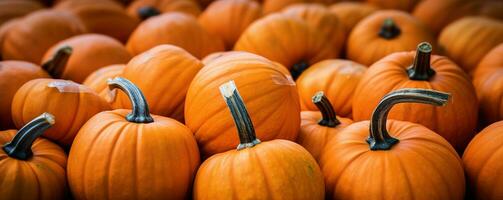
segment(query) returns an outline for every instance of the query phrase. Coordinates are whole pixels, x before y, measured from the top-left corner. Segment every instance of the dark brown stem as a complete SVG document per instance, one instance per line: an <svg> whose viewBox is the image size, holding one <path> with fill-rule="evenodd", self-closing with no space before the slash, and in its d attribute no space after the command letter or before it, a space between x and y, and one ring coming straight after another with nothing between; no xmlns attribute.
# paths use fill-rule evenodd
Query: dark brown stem
<svg viewBox="0 0 503 200"><path fill-rule="evenodd" d="M61 78L69 59L72 53L72 47L68 46L64 46L64 47L59 48L55 54L54 54L53 58L43 64L42 67L44 69L54 78Z"/></svg>
<svg viewBox="0 0 503 200"><path fill-rule="evenodd" d="M159 10L152 6L145 6L138 9L138 15L142 21L154 16L160 15L162 13Z"/></svg>
<svg viewBox="0 0 503 200"><path fill-rule="evenodd" d="M337 119L336 114L330 102L326 96L325 96L323 91L318 91L312 98L312 102L317 106L320 111L322 115L322 119L318 122L319 125L329 127L334 127L340 124L340 121Z"/></svg>
<svg viewBox="0 0 503 200"><path fill-rule="evenodd" d="M245 105L235 85L234 81L230 81L220 86L220 91L226 102L228 108L229 108L237 129L240 141L240 143L237 148L239 150L246 148L253 147L261 142L256 137L253 125L248 113Z"/></svg>
<svg viewBox="0 0 503 200"><path fill-rule="evenodd" d="M395 144L399 142L399 140L390 136L386 128L387 117L389 112L394 105L400 103L418 103L429 104L437 106L442 106L446 104L450 94L433 90L409 88L405 88L390 93L383 97L372 114L370 125L370 135L367 141L369 144L371 150L388 150Z"/></svg>
<svg viewBox="0 0 503 200"><path fill-rule="evenodd" d="M389 18L385 19L382 25L378 34L383 38L388 39L392 39L400 35L401 31L400 29L393 20L392 18Z"/></svg>
<svg viewBox="0 0 503 200"><path fill-rule="evenodd" d="M49 128L55 123L54 116L48 113L44 113L29 122L18 131L12 140L4 145L3 149L9 157L15 158L21 160L26 160L32 157L33 153L31 149L33 142Z"/></svg>
<svg viewBox="0 0 503 200"><path fill-rule="evenodd" d="M409 68L407 70L408 75L411 80L428 80L433 76L435 75L435 71L430 67L430 59L432 50L432 46L429 43L425 42L421 42L417 47L416 54L413 65Z"/></svg>
<svg viewBox="0 0 503 200"><path fill-rule="evenodd" d="M290 71L293 79L296 80L303 72L304 71L309 67L309 63L306 61L301 61L293 65Z"/></svg>
<svg viewBox="0 0 503 200"><path fill-rule="evenodd" d="M108 80L108 85L111 90L117 88L121 90L126 93L129 98L131 102L132 108L132 112L127 115L126 118L129 122L138 123L150 123L154 121L150 114L148 104L143 94L139 88L130 81L124 78L120 77L116 77L116 78Z"/></svg>

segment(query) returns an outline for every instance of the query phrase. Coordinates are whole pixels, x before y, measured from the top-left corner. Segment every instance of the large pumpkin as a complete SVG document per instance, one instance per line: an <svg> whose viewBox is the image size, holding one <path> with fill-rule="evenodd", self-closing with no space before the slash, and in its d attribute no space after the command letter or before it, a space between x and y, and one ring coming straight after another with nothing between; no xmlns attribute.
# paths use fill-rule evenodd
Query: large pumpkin
<svg viewBox="0 0 503 200"><path fill-rule="evenodd" d="M29 0L3 0L1 1L0 2L0 26L4 24L6 22L12 19L24 16L25 15L30 13L44 8L43 5L38 2Z"/></svg>
<svg viewBox="0 0 503 200"><path fill-rule="evenodd" d="M378 10L378 8L370 4L362 2L337 2L339 3L332 4L329 8L330 11L334 13L345 26L345 30L348 35L356 24L364 18Z"/></svg>
<svg viewBox="0 0 503 200"><path fill-rule="evenodd" d="M325 179L327 197L334 199L404 199L441 199L462 200L465 192L465 182L461 160L450 144L444 139L426 127L414 123L402 121L387 120L387 115L396 103L424 103L436 105L442 105L447 102L448 94L430 90L414 89L401 89L386 95L377 106L373 112L371 120L354 123L345 128L333 137L327 144L321 159L320 163Z"/></svg>
<svg viewBox="0 0 503 200"><path fill-rule="evenodd" d="M107 99L110 98L108 91L109 92L110 91L108 87L107 81L108 79L112 79L116 77L121 76L123 72L126 65L124 64L115 64L117 65L112 65L101 68L95 71L86 78L85 80L82 84L88 87L96 92L102 97L106 99L107 101L110 100L109 104L110 103L112 103L113 99Z"/></svg>
<svg viewBox="0 0 503 200"><path fill-rule="evenodd" d="M402 11L388 10L381 11L377 11L360 21L353 29L349 36L347 43L347 57L351 60L369 66L375 62L391 53L403 51L409 51L414 50L417 44L424 41L434 44L435 38L431 32L426 27L426 26L409 14Z"/></svg>
<svg viewBox="0 0 503 200"><path fill-rule="evenodd" d="M63 150L57 145L45 139L37 138L55 123L54 117L48 113L44 113L33 119L18 131L14 130L10 130L0 131L0 143L3 147L0 150L0 176L2 180L0 183L0 197L3 199L44 200L53 200L64 199L66 190L66 180L65 171L67 159Z"/></svg>
<svg viewBox="0 0 503 200"><path fill-rule="evenodd" d="M445 51L446 55L461 66L466 71L471 73L486 53L487 53L494 47L503 42L503 22L493 19L485 17L479 17L473 16L471 17L465 17L455 21L443 29L439 37L439 45Z"/></svg>
<svg viewBox="0 0 503 200"><path fill-rule="evenodd" d="M367 67L348 60L336 59L325 60L315 64L302 73L302 74L296 81L302 110L317 111L318 107L312 103L312 95L319 91L324 91L325 95L330 101L332 105L337 112L339 116L348 117L352 117L352 102L354 91L363 75L367 69Z"/></svg>
<svg viewBox="0 0 503 200"><path fill-rule="evenodd" d="M157 15L161 13L174 12L181 12L195 16L197 16L201 13L201 9L197 2L193 0L135 0L128 6L127 11L129 15L134 17L140 19L144 20L150 17Z"/></svg>
<svg viewBox="0 0 503 200"><path fill-rule="evenodd" d="M71 81L55 79L34 79L24 84L15 94L12 104L12 119L17 127L22 127L32 119L44 112L50 112L58 119L58 123L52 128L45 132L44 136L65 146L70 146L75 136L80 128L89 118L102 111L110 109L110 105L93 91L85 86L76 83Z"/></svg>
<svg viewBox="0 0 503 200"><path fill-rule="evenodd" d="M300 110L299 99L296 87L286 68L265 58L246 52L235 52L224 54L203 67L195 77L189 87L185 103L185 123L194 133L204 156L208 156L233 149L239 144L236 129L228 129L233 125L233 120L229 115L218 91L220 85L233 79L240 89L240 93L247 104L248 111L257 131L258 137L265 141L275 139L295 140L299 131L300 121Z"/></svg>
<svg viewBox="0 0 503 200"><path fill-rule="evenodd" d="M324 187L322 174L315 160L306 150L296 143L286 140L276 140L261 142L256 136L252 121L247 112L245 104L236 88L235 83L231 82L220 86L220 90L227 104L238 131L240 142L236 149L215 155L206 160L198 170L194 186L194 200L232 199L276 199L301 200L308 199L319 200L324 199ZM231 126L226 129L235 129Z"/></svg>
<svg viewBox="0 0 503 200"><path fill-rule="evenodd" d="M416 52L401 52L392 54L379 61L370 67L360 81L353 96L353 114L354 120L358 121L370 119L373 110L379 102L382 97L388 93L401 88L419 88L432 89L451 93L453 101L445 107L435 107L428 105L407 104L395 106L393 110L389 113L391 119L403 120L421 124L431 129L445 138L461 153L475 133L477 121L478 104L474 88L467 74L454 63L445 57L433 55L430 59L432 48L428 43L420 43Z"/></svg>
<svg viewBox="0 0 503 200"><path fill-rule="evenodd" d="M2 88L0 91L0 130L3 130L15 128L14 124L11 117L11 106L14 96L16 92L22 85L30 80L38 78L49 78L49 75L42 69L38 66L28 62L20 61L0 61L0 88Z"/></svg>
<svg viewBox="0 0 503 200"><path fill-rule="evenodd" d="M150 115L147 103L141 91L132 83L126 79L116 78L108 82L110 87L117 88L127 93L133 105L133 110L122 109L102 112L91 118L80 130L71 148L68 163L68 180L73 196L77 199L186 199L191 196L189 192L195 174L200 162L197 144L190 130L182 124L173 119L154 115Z"/></svg>
<svg viewBox="0 0 503 200"><path fill-rule="evenodd" d="M422 0L366 0L366 2L385 9L391 9L407 11L412 11L416 4Z"/></svg>
<svg viewBox="0 0 503 200"><path fill-rule="evenodd" d="M204 30L194 17L187 14L176 12L172 12L149 18L140 24L132 34L126 46L129 51L134 55L137 55L154 47L161 44L170 44L178 46L186 50L190 53L198 58L202 58L210 53L224 50L223 42L218 38L214 37Z"/></svg>

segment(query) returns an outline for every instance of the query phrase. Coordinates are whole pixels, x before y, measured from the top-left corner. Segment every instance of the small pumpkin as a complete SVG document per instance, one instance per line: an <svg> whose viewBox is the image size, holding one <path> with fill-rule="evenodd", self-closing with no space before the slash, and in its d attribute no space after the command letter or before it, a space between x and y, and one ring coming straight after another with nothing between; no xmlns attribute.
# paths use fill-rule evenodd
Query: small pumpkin
<svg viewBox="0 0 503 200"><path fill-rule="evenodd" d="M190 188L200 162L197 144L190 130L182 124L173 119L154 115L150 115L147 103L141 91L132 83L126 79L118 77L108 82L110 88L117 88L128 94L133 108L132 110L121 109L99 113L90 119L80 130L70 150L68 164L68 180L73 196L77 199L135 199L161 199L165 198L180 199L187 199L190 195Z"/></svg>
<svg viewBox="0 0 503 200"><path fill-rule="evenodd" d="M222 41L206 32L193 16L187 14L176 12L172 12L149 18L140 24L132 34L126 46L130 53L134 55L137 55L161 44L170 44L178 46L186 50L190 53L198 58L202 58L210 53L224 50L224 45Z"/></svg>
<svg viewBox="0 0 503 200"><path fill-rule="evenodd" d="M129 15L142 20L158 15L162 13L173 12L181 12L195 16L197 16L201 13L201 9L197 2L193 0L134 0L127 8L127 12Z"/></svg>
<svg viewBox="0 0 503 200"><path fill-rule="evenodd" d="M345 128L333 137L326 145L320 163L325 179L327 197L333 199L443 199L462 200L465 192L465 182L461 160L450 144L443 138L427 128L418 124L403 121L387 120L387 115L396 103L419 103L437 105L444 105L449 98L448 94L432 90L416 89L401 89L384 96L373 112L371 120L353 123Z"/></svg>
<svg viewBox="0 0 503 200"><path fill-rule="evenodd" d="M408 11L412 11L416 4L420 2L422 0L366 0L366 2L385 9L390 9Z"/></svg>
<svg viewBox="0 0 503 200"><path fill-rule="evenodd" d="M0 175L2 178L0 185L0 195L2 199L44 200L52 200L63 199L66 191L66 180L65 171L67 158L63 150L57 145L45 139L37 138L55 123L54 117L47 113L43 114L33 119L18 131L16 130L10 130L0 131L0 142L3 146L0 152Z"/></svg>
<svg viewBox="0 0 503 200"><path fill-rule="evenodd" d="M11 106L14 96L16 92L22 85L30 80L38 78L49 78L49 75L42 69L38 66L28 62L20 61L0 61L0 88L2 88L0 91L0 116L2 116L0 119L0 130L3 130L15 128L14 124L11 117Z"/></svg>
<svg viewBox="0 0 503 200"><path fill-rule="evenodd" d="M12 104L12 118L16 127L21 127L28 123L30 120L44 112L50 112L58 119L58 123L53 127L44 133L45 137L67 147L71 145L74 138L80 128L86 121L97 113L110 109L110 105L96 93L87 87L71 81L55 79L34 79L24 84L15 94Z"/></svg>
<svg viewBox="0 0 503 200"><path fill-rule="evenodd" d="M414 50L417 44L424 41L434 44L435 38L432 33L428 30L426 26L409 14L403 11L387 10L377 11L360 21L353 29L349 36L347 43L347 50L346 54L349 59L362 64L369 66L389 54L396 52Z"/></svg>
<svg viewBox="0 0 503 200"><path fill-rule="evenodd" d="M54 78L59 78L66 79L81 83L85 80L88 75L103 67L114 64L126 64L131 58L131 56L125 47L120 42L113 38L105 35L97 34L82 34L59 42L52 47L46 52L42 61L42 67L48 71Z"/></svg>
<svg viewBox="0 0 503 200"><path fill-rule="evenodd" d="M110 98L109 93L110 91L108 87L107 80L110 79L123 75L122 74L126 65L124 64L115 64L98 69L88 76L82 84L88 87L93 90L110 103L113 103L113 99L108 99Z"/></svg>
<svg viewBox="0 0 503 200"><path fill-rule="evenodd" d="M263 57L246 52L235 52L224 54L204 66L194 78L189 87L185 103L185 123L194 132L203 156L208 157L214 154L224 152L232 149L240 143L235 129L229 129L233 121L226 111L224 102L220 101L221 97L217 88L222 84L233 79L240 89L240 93L248 106L248 111L257 131L258 136L264 141L278 139L295 140L298 134L300 123L300 110L299 99L296 87L286 68Z"/></svg>
<svg viewBox="0 0 503 200"><path fill-rule="evenodd" d="M30 13L44 8L43 5L38 2L29 0L3 0L1 1L0 2L0 26L4 24L6 22L12 19L16 18L21 17Z"/></svg>
<svg viewBox="0 0 503 200"><path fill-rule="evenodd" d="M345 26L345 31L348 35L356 24L364 18L378 10L379 8L367 3L361 2L337 2L339 3L332 4L329 8L330 11L334 13Z"/></svg>
<svg viewBox="0 0 503 200"><path fill-rule="evenodd" d="M238 92L235 85L232 81L220 86L220 90L234 119L240 142L236 149L215 155L206 160L198 170L194 185L194 200L231 199L315 199L324 199L324 187L322 174L315 160L306 150L296 143L286 140L275 140L263 142L257 139L254 128L243 101ZM217 184L217 187L208 188Z"/></svg>

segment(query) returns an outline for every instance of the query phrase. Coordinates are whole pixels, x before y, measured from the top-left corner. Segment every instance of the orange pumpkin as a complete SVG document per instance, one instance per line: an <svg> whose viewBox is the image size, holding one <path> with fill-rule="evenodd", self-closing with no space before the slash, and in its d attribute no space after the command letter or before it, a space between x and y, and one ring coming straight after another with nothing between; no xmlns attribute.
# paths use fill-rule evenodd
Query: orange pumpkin
<svg viewBox="0 0 503 200"><path fill-rule="evenodd" d="M109 103L112 104L115 98L115 91L114 93L113 91L112 96L108 87L107 80L113 78L120 76L121 76L126 65L124 64L115 64L98 69L88 76L82 84L88 87L96 92Z"/></svg>
<svg viewBox="0 0 503 200"><path fill-rule="evenodd" d="M38 78L49 78L48 74L38 66L28 62L20 61L0 61L0 88L2 88L0 91L0 116L2 116L0 119L0 130L3 130L15 128L14 124L11 117L11 106L14 96L16 92L22 85L30 80Z"/></svg>
<svg viewBox="0 0 503 200"><path fill-rule="evenodd" d="M70 13L53 10L43 10L34 12L15 22L6 32L3 39L2 44L0 44L3 59L8 60L22 60L34 63L39 63L41 60L45 52L53 45L60 41L73 36L84 33L86 29L80 20Z"/></svg>
<svg viewBox="0 0 503 200"><path fill-rule="evenodd" d="M318 91L323 91L337 112L339 116L346 117L352 117L352 100L354 91L363 75L367 69L367 67L348 60L335 59L331 60L325 60L315 64L302 73L302 74L296 81L302 110L311 111L317 111L319 107L312 103L312 95Z"/></svg>
<svg viewBox="0 0 503 200"><path fill-rule="evenodd" d="M85 86L76 83L71 81L55 79L34 79L24 84L15 94L12 104L12 118L16 127L22 127L32 119L44 112L51 112L58 120L58 124L45 132L44 136L65 146L70 146L75 136L80 128L89 118L102 111L110 109L110 105L93 91Z"/></svg>
<svg viewBox="0 0 503 200"><path fill-rule="evenodd" d="M232 81L220 86L220 90L234 119L240 142L236 149L215 155L206 160L198 170L194 186L194 200L230 199L284 199L299 200L308 199L319 200L324 199L324 187L322 174L315 160L306 150L296 143L286 140L275 140L263 142L257 139L254 128L243 101L235 85ZM210 187L215 185L219 187Z"/></svg>
<svg viewBox="0 0 503 200"><path fill-rule="evenodd" d="M129 51L134 55L137 55L161 44L170 44L178 46L186 50L190 53L198 58L202 58L210 53L224 50L224 46L222 41L206 32L198 23L194 17L184 13L172 12L149 18L149 19L140 24L131 36L126 46Z"/></svg>
<svg viewBox="0 0 503 200"><path fill-rule="evenodd" d="M219 36L224 41L226 49L229 50L233 48L235 43L241 34L251 23L262 16L260 4L252 0L220 0L213 3L199 16L198 21L207 32Z"/></svg>
<svg viewBox="0 0 503 200"><path fill-rule="evenodd" d="M500 162L503 160L503 152L501 148L503 145L503 121L499 121L485 128L475 136L468 146L463 155L463 162L469 188L469 193L472 195L470 199L486 200L497 200L503 198L503 191L499 188L503 188L503 178L500 174L503 169L503 163Z"/></svg>
<svg viewBox="0 0 503 200"><path fill-rule="evenodd" d="M190 130L182 124L173 119L154 115L150 115L147 103L141 91L132 83L126 79L116 78L108 82L111 88L117 88L127 93L133 105L133 110L122 109L102 112L91 118L80 130L70 150L68 164L68 180L73 196L77 199L159 199L165 198L180 199L187 199L190 195L190 188L200 162L197 144Z"/></svg>
<svg viewBox="0 0 503 200"><path fill-rule="evenodd" d="M330 5L329 10L335 14L343 24L345 27L345 31L348 35L356 24L364 18L378 10L378 8L370 4L362 2L340 2Z"/></svg>
<svg viewBox="0 0 503 200"><path fill-rule="evenodd" d="M377 106L373 112L371 120L354 123L345 128L333 137L327 144L321 159L320 163L325 179L327 197L333 199L443 199L462 200L465 192L465 182L461 160L449 143L434 132L418 124L403 121L387 120L387 115L396 103L418 103L438 105L442 105L447 102L448 94L430 90L414 89L401 89L386 95Z"/></svg>
<svg viewBox="0 0 503 200"><path fill-rule="evenodd" d="M231 150L240 143L235 129L229 129L233 121L226 111L217 88L222 84L232 79L240 88L240 92L248 106L248 111L257 131L258 137L265 141L277 139L295 140L298 134L300 123L300 110L299 99L296 87L286 68L265 58L246 52L233 52L221 56L203 67L195 77L189 87L185 103L185 123L193 131L201 149L203 156L210 156L214 154Z"/></svg>
<svg viewBox="0 0 503 200"><path fill-rule="evenodd" d="M127 11L129 15L142 20L155 16L161 13L174 12L181 12L195 16L197 16L201 13L201 9L199 5L195 1L191 0L135 0L128 6Z"/></svg>
<svg viewBox="0 0 503 200"><path fill-rule="evenodd" d="M12 19L16 18L21 17L37 10L43 9L43 5L38 2L27 0L4 0L0 1L0 26L6 22Z"/></svg>
<svg viewBox="0 0 503 200"><path fill-rule="evenodd" d="M486 54L494 47L503 42L503 22L485 17L479 17L473 16L471 17L464 17L450 24L441 31L439 38L439 45L445 51L446 55L461 66L466 71L472 73L475 68L482 58Z"/></svg>
<svg viewBox="0 0 503 200"><path fill-rule="evenodd" d="M263 0L263 9L265 14L269 14L280 11L285 8L291 5L302 3L318 3L328 5L337 1L338 0Z"/></svg>
<svg viewBox="0 0 503 200"><path fill-rule="evenodd" d="M390 9L408 11L412 11L416 4L422 0L366 0L366 2L385 9Z"/></svg>
<svg viewBox="0 0 503 200"><path fill-rule="evenodd" d="M45 139L37 138L55 123L54 117L48 113L44 113L33 119L18 131L12 130L0 131L0 142L3 146L0 152L0 176L2 180L0 183L0 195L2 199L44 200L64 199L66 188L66 182L65 171L67 158L63 150L57 145Z"/></svg>
<svg viewBox="0 0 503 200"><path fill-rule="evenodd" d="M328 141L335 135L353 122L351 119L339 117L336 114L329 99L324 94L324 92L320 91L315 94L312 98L312 103L318 107L319 111L301 111L301 125L298 138L296 142L302 146L311 153L311 154L318 162L323 152L323 149Z"/></svg>
<svg viewBox="0 0 503 200"><path fill-rule="evenodd" d="M421 42L426 41L430 43L435 42L435 38L431 32L426 27L426 26L409 14L402 11L388 10L381 11L377 11L365 18L356 25L349 36L347 43L347 57L351 60L369 66L389 54L396 52L414 50L417 44Z"/></svg>
<svg viewBox="0 0 503 200"><path fill-rule="evenodd" d="M451 93L454 101L445 107L435 107L428 105L407 104L396 106L390 113L390 118L400 120L409 121L421 124L429 128L442 136L446 139L461 153L475 133L477 121L478 102L474 89L469 77L454 63L445 57L433 55L430 59L432 48L427 42L419 44L416 52L401 52L392 54L384 58L373 65L369 68L360 81L353 96L353 114L354 120L358 121L370 119L374 107L378 104L380 99L389 92L402 88L419 88L432 89Z"/></svg>
<svg viewBox="0 0 503 200"><path fill-rule="evenodd" d="M84 34L64 40L56 44L46 52L42 61L42 66L56 78L68 79L80 83L84 81L89 74L103 67L114 64L126 64L131 58L131 56L125 47L117 40L108 36L97 34ZM64 54L60 51L70 51L70 54Z"/></svg>

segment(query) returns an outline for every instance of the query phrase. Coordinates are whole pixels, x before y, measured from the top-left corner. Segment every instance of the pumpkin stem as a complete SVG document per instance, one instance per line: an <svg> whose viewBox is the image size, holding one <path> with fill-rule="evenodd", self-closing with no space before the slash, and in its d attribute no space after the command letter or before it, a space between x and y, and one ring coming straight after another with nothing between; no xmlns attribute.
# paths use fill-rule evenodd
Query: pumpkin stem
<svg viewBox="0 0 503 200"><path fill-rule="evenodd" d="M442 106L446 104L450 94L433 90L410 88L405 88L403 89L397 90L390 93L383 97L373 112L370 123L370 135L367 141L371 150L388 150L395 144L399 142L399 140L390 136L386 128L387 118L389 112L394 105L400 103L418 103L429 104L437 106Z"/></svg>
<svg viewBox="0 0 503 200"><path fill-rule="evenodd" d="M293 79L296 80L303 72L304 71L309 67L309 63L306 61L301 61L293 65L291 70L290 71L291 74Z"/></svg>
<svg viewBox="0 0 503 200"><path fill-rule="evenodd" d="M432 46L429 43L425 42L421 42L417 47L416 54L413 65L409 68L407 70L408 75L411 80L429 80L429 78L435 75L435 71L430 67L430 59L432 50Z"/></svg>
<svg viewBox="0 0 503 200"><path fill-rule="evenodd" d="M48 113L44 113L29 122L18 131L12 140L4 145L3 149L9 157L15 158L21 160L26 160L32 157L33 153L31 149L33 142L49 128L55 123L55 117Z"/></svg>
<svg viewBox="0 0 503 200"><path fill-rule="evenodd" d="M145 6L138 9L138 15L142 21L154 16L160 15L162 13L159 10L152 6Z"/></svg>
<svg viewBox="0 0 503 200"><path fill-rule="evenodd" d="M247 148L252 147L260 143L260 141L256 137L254 128L250 117L248 113L245 105L236 87L235 83L232 80L226 83L225 83L220 86L220 91L230 111L236 126L239 135L240 143L236 149L239 150Z"/></svg>
<svg viewBox="0 0 503 200"><path fill-rule="evenodd" d="M46 70L52 77L57 78L61 78L61 77L66 66L70 56L71 56L73 50L72 47L68 46L64 46L60 48L59 48L52 58L48 61L42 65L42 68Z"/></svg>
<svg viewBox="0 0 503 200"><path fill-rule="evenodd" d="M330 102L326 96L325 96L323 91L318 91L312 98L312 102L317 106L320 111L322 115L322 119L318 122L319 125L329 127L334 127L340 124L340 121L336 118L336 114Z"/></svg>
<svg viewBox="0 0 503 200"><path fill-rule="evenodd" d="M126 118L129 122L138 123L150 123L154 121L150 114L148 104L141 90L129 80L121 77L116 77L116 78L108 80L108 85L111 90L117 88L121 90L126 93L129 98L131 102L132 108L132 112L127 115Z"/></svg>
<svg viewBox="0 0 503 200"><path fill-rule="evenodd" d="M382 25L378 34L383 38L388 39L392 39L400 35L401 31L392 18L389 18L385 19Z"/></svg>

